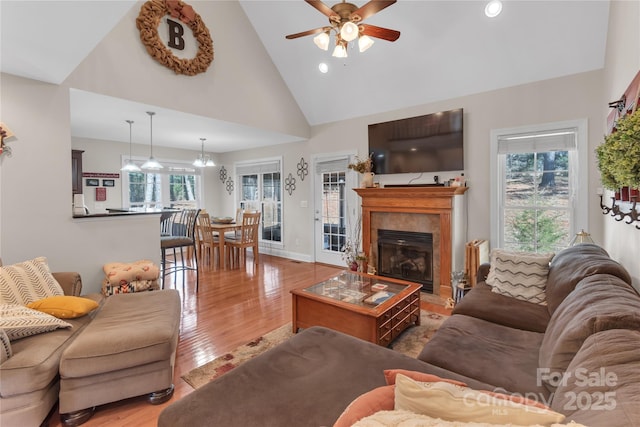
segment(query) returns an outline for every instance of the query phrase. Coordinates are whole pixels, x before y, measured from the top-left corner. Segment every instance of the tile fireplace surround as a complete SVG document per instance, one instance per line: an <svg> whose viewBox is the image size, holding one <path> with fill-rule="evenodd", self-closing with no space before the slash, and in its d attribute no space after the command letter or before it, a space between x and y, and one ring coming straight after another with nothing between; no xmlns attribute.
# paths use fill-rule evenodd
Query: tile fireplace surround
<svg viewBox="0 0 640 427"><path fill-rule="evenodd" d="M433 233L433 293L443 298L452 296L450 280L452 270L462 270L464 263L464 247L466 239L466 222L465 193L469 187L429 187L410 186L406 187L364 188L354 189L362 199L362 235L363 247L371 265L377 269L377 234L379 229Z"/></svg>

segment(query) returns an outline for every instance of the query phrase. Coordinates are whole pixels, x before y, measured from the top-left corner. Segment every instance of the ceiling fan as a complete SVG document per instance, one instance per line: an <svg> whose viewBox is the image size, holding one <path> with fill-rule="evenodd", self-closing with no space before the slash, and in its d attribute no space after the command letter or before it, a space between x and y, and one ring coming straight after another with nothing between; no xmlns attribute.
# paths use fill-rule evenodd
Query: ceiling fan
<svg viewBox="0 0 640 427"><path fill-rule="evenodd" d="M341 57L347 57L346 48L349 42L358 39L359 51L363 52L373 44L371 37L387 40L393 42L399 38L401 32L394 30L361 23L367 18L395 3L398 0L372 0L359 8L355 5L344 0L341 2L329 7L319 0L304 0L310 5L328 17L330 25L294 34L287 35L285 39L293 39L310 35L318 34L314 39L314 43L323 50L328 50L329 42L329 35L333 32L335 36L336 46L332 56Z"/></svg>

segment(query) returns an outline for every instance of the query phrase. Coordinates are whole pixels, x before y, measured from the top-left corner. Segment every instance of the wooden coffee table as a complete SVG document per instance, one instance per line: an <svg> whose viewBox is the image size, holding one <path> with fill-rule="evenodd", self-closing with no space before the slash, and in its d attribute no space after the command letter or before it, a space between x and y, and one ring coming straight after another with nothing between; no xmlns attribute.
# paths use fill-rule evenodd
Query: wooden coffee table
<svg viewBox="0 0 640 427"><path fill-rule="evenodd" d="M420 324L420 284L360 273L346 271L333 278L309 287L292 290L293 304L293 332L297 333L298 329L314 326L321 326L336 330L386 347L409 326Z"/></svg>

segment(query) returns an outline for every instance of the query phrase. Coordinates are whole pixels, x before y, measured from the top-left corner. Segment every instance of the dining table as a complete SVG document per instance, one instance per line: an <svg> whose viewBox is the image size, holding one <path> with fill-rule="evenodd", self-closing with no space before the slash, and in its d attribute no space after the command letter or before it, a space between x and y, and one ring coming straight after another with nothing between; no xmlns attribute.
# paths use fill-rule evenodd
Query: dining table
<svg viewBox="0 0 640 427"><path fill-rule="evenodd" d="M218 222L212 221L210 230L213 233L217 232L218 242L219 247L218 268L226 268L226 257L224 256L225 252L225 233L229 231L235 231L241 229L242 225L235 222Z"/></svg>

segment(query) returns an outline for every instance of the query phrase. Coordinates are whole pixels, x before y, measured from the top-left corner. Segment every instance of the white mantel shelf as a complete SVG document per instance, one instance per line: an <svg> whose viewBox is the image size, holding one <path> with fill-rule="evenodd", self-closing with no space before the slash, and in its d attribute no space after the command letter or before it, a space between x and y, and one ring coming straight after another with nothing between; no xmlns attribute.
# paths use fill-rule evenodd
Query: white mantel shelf
<svg viewBox="0 0 640 427"><path fill-rule="evenodd" d="M452 267L459 268L460 258L464 256L464 238L467 231L458 229L464 226L459 215L454 213L455 206L454 197L464 195L469 187L419 186L408 186L406 187L366 188L357 188L353 189L362 199L362 242L367 256L369 256L371 245L371 214L380 212L389 213L403 213L432 214L439 215L440 221L440 268L439 287L434 286L434 293L443 298L451 297L451 289L450 280Z"/></svg>

